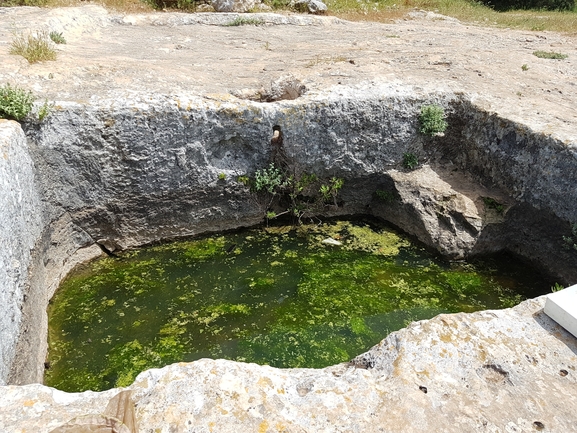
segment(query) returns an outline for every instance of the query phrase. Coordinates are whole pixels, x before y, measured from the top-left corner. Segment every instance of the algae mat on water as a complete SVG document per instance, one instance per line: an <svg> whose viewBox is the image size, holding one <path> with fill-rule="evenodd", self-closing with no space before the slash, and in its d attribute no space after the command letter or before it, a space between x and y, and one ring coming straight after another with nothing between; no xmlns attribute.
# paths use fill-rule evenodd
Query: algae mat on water
<svg viewBox="0 0 577 433"><path fill-rule="evenodd" d="M401 328L411 321L429 318L441 312L475 311L481 309L510 307L525 298L545 293L550 284L513 261L505 267L502 258L475 263L448 264L438 259L393 230L359 222L338 221L317 226L283 227L249 230L239 233L140 249L115 258L101 259L75 271L60 287L49 308L49 368L45 378L46 384L66 391L99 390L129 385L140 371L180 361L191 361L205 357L230 359L282 367L323 367L348 360L368 349L394 330Z"/></svg>

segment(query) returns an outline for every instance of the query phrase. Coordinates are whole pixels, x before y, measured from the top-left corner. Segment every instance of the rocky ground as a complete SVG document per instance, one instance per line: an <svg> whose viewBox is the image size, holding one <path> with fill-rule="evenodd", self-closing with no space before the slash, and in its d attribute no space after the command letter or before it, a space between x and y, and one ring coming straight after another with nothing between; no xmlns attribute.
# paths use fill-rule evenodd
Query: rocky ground
<svg viewBox="0 0 577 433"><path fill-rule="evenodd" d="M242 16L259 18L265 25L224 26L237 18L237 14L198 14L160 13L145 15L119 15L92 5L79 8L46 9L28 8L0 8L0 80L33 89L39 97L51 100L87 102L94 97L116 99L129 95L159 93L172 96L187 95L243 94L264 87L289 74L302 81L310 92L377 82L399 82L413 85L416 89L467 92L487 100L487 108L531 123L535 129L557 134L574 131L577 120L577 37L548 32L522 31L489 28L466 24L437 14L416 11L404 20L388 24L344 21L331 17L265 14ZM14 32L41 29L62 32L68 44L57 46L58 56L56 61L31 64L21 57L7 54ZM540 59L532 54L535 50L554 51L569 55L565 60Z"/></svg>

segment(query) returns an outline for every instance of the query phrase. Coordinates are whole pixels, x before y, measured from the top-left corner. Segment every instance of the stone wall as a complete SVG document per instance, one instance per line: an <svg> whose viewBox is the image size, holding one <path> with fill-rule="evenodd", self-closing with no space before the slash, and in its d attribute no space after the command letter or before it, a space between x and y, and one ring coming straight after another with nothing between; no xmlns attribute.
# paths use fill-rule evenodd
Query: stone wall
<svg viewBox="0 0 577 433"><path fill-rule="evenodd" d="M567 180L576 177L577 164L575 143L545 135L483 110L471 103L464 94L419 94L410 87L389 84L343 88L270 104L245 101L226 95L199 97L144 95L103 100L95 99L89 104L59 101L53 114L40 124L24 124L28 143L15 122L0 124L8 157L2 160L2 200L9 210L2 228L2 268L4 321L1 372L3 382L24 383L40 381L46 348L46 305L63 276L77 263L101 254L98 244L113 250L179 237L252 225L261 221L263 213L247 188L235 178L250 173L267 164L274 124L282 127L285 149L301 169L324 176L339 176L346 179L340 198L344 202L340 210L328 209L326 215L368 213L387 219L443 253L455 257L508 248L551 269L563 283L577 278L576 255L563 250L562 234L568 234L576 213L577 191ZM418 115L421 104L433 102L445 105L451 127L444 136L425 138L418 133ZM484 208L482 196L497 197L506 204L506 213L496 217ZM402 169L403 153L415 152L426 166L412 173ZM388 206L377 201L374 192L380 188L391 188L398 200Z"/></svg>
<svg viewBox="0 0 577 433"><path fill-rule="evenodd" d="M14 359L16 343L22 323L22 313L21 308L25 300L29 278L29 270L35 245L41 235L43 206L36 188L34 164L29 154L25 136L17 122L0 120L0 267L0 384L6 384L11 365Z"/></svg>

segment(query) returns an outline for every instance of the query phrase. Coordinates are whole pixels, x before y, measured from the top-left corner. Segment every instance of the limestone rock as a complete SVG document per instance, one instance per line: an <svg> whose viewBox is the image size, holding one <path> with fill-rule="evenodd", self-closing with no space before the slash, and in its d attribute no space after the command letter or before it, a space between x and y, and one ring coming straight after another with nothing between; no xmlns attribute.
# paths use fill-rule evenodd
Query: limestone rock
<svg viewBox="0 0 577 433"><path fill-rule="evenodd" d="M328 9L325 3L319 0L295 0L291 2L291 6L295 9L301 12L307 12L313 14L321 15L326 13Z"/></svg>
<svg viewBox="0 0 577 433"><path fill-rule="evenodd" d="M211 5L216 12L233 12L242 13L251 11L259 1L257 0L212 0Z"/></svg>
<svg viewBox="0 0 577 433"><path fill-rule="evenodd" d="M489 224L496 224L504 222L504 216L486 207L482 197L493 195L505 203L506 199L495 191L490 191L470 181L463 175L458 176L447 170L426 165L412 171L403 171L393 170L389 171L398 199L395 203L388 204L383 211L388 219L404 230L416 236L425 243L438 249L442 254L454 258L462 258L475 249L484 228ZM506 210L508 204L504 203L502 213ZM501 249L496 246L493 250Z"/></svg>

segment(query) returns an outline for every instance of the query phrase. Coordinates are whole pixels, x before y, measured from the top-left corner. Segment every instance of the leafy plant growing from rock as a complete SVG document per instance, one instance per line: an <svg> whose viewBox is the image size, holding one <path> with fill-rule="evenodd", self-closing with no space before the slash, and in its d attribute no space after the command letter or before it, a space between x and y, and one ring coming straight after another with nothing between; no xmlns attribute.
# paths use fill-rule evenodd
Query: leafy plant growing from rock
<svg viewBox="0 0 577 433"><path fill-rule="evenodd" d="M448 125L445 119L445 115L443 107L436 105L426 105L421 107L421 111L419 117L420 127L419 131L424 135L433 136L444 133Z"/></svg>
<svg viewBox="0 0 577 433"><path fill-rule="evenodd" d="M9 84L0 87L0 118L5 118L17 120L21 120L29 114L32 109L35 98L31 92L18 87L13 87Z"/></svg>
<svg viewBox="0 0 577 433"><path fill-rule="evenodd" d="M56 60L56 52L53 47L51 38L47 31L41 31L33 33L31 32L26 33L14 34L9 53L15 55L19 55L27 59L29 63L33 63L50 60Z"/></svg>
<svg viewBox="0 0 577 433"><path fill-rule="evenodd" d="M403 160L402 164L405 169L413 170L414 169L418 166L419 162L418 163L418 158L414 153L408 152L403 154Z"/></svg>

